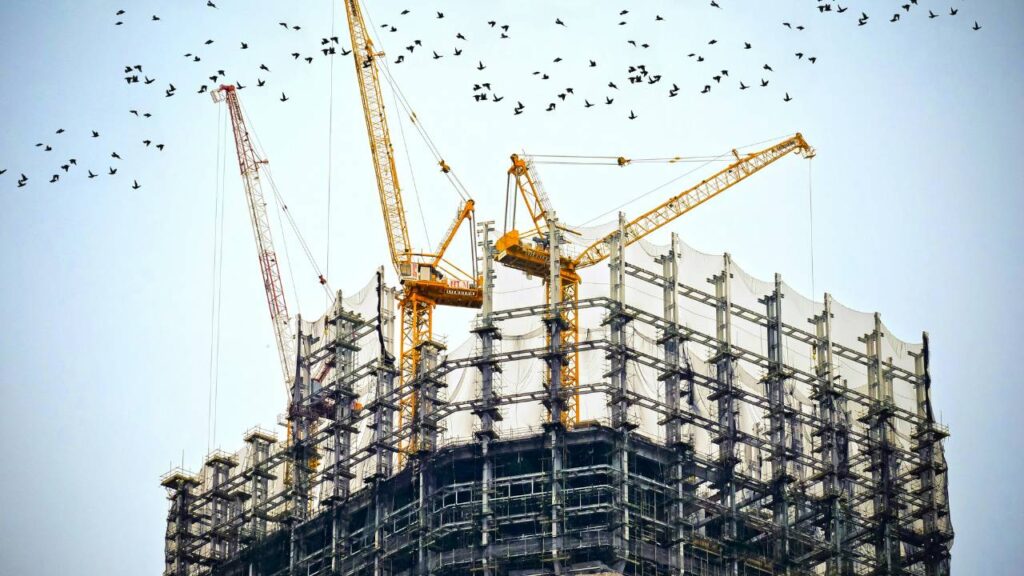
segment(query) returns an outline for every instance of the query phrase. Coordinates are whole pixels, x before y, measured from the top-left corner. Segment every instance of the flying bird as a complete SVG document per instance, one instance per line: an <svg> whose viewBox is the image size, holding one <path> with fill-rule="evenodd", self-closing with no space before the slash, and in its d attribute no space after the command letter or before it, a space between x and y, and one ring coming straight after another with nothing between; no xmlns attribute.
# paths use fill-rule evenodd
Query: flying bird
<svg viewBox="0 0 1024 576"><path fill-rule="evenodd" d="M792 100L792 99L788 93L787 91L783 100L785 101L783 102L788 102Z"/></svg>
<svg viewBox="0 0 1024 576"><path fill-rule="evenodd" d="M286 96L284 92L282 92L280 100L281 102L285 102L288 101L289 98Z"/></svg>
<svg viewBox="0 0 1024 576"><path fill-rule="evenodd" d="M637 118L637 116L631 109L629 116L627 117L631 120L633 120Z"/></svg>
<svg viewBox="0 0 1024 576"><path fill-rule="evenodd" d="M133 189L137 190L138 189L142 187L138 184L137 180L133 180L132 190Z"/></svg>
<svg viewBox="0 0 1024 576"><path fill-rule="evenodd" d="M561 20L557 18L555 20L555 24L558 25L562 25L560 26L566 27L565 23Z"/></svg>

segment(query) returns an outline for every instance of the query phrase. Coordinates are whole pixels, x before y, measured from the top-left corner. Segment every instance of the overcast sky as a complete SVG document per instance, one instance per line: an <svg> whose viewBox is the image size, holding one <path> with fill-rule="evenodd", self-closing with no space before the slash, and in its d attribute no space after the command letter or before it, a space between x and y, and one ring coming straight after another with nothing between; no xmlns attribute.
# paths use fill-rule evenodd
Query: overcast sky
<svg viewBox="0 0 1024 576"><path fill-rule="evenodd" d="M900 2L850 2L849 13L820 15L811 1L747 2L646 2L620 17L624 2L405 2L366 4L381 38L396 79L437 145L479 203L478 219L502 219L507 159L512 152L649 157L710 155L801 130L819 154L812 164L789 158L669 227L705 253L729 251L742 268L766 280L775 272L804 293L812 293L809 184L813 187L814 293L828 291L848 307L881 313L887 326L906 341L931 333L934 408L953 433L947 444L957 573L1016 574L1024 561L1019 535L1021 461L1020 388L1012 360L1019 359L1021 261L1024 170L1019 158L1024 96L1024 4L1012 0L921 2L897 24L887 22ZM0 318L0 430L4 434L0 499L0 570L1 574L156 574L162 569L165 498L158 478L174 464L198 470L208 446L235 450L249 426L273 427L284 401L271 329L224 111L195 91L219 70L246 87L240 94L291 211L334 287L349 292L361 288L388 258L351 58L337 55L333 67L320 53L320 38L336 35L349 47L343 9L333 15L330 1L219 0L215 11L200 0L79 2L8 0L0 3L0 45L8 56L0 71L0 199ZM609 211L695 166L675 164L615 168L543 167L544 183L564 220L574 224L615 218ZM449 222L457 199L389 97L388 106L415 244L438 240L420 222ZM276 240L295 258L287 281L292 310L317 317L325 300L295 240L274 217ZM211 301L221 295L216 433L210 438ZM214 232L219 198L223 199L223 246L220 291L214 291ZM626 67L640 63L664 77L657 85L628 85ZM464 338L466 316L446 315L441 324L453 342ZM473 85L483 81L504 101L474 102ZM126 84L122 69L138 64L153 83ZM635 215L660 196L656 193L623 208ZM507 40L485 22L510 25ZM855 25L861 9L872 15L866 27Z"/></svg>

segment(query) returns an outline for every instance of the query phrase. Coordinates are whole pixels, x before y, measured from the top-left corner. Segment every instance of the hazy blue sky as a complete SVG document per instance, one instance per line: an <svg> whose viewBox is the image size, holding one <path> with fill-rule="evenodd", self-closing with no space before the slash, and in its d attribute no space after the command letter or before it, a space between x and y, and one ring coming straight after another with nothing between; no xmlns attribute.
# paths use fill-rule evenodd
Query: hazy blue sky
<svg viewBox="0 0 1024 576"><path fill-rule="evenodd" d="M234 450L252 424L272 426L283 405L279 373L241 188L231 150L220 164L224 113L195 89L220 68L248 87L240 94L272 163L277 183L321 263L329 261L332 285L350 292L362 286L387 257L351 59L338 56L334 68L333 151L328 153L330 67L316 50L333 28L348 47L342 9L331 19L331 1L220 0L214 11L201 0L89 2L6 0L0 4L0 114L2 121L0 196L0 318L0 430L4 434L0 496L0 574L156 574L162 569L165 499L157 478L175 462L197 469L208 444ZM1024 560L1021 543L1021 394L1016 371L1024 306L1014 291L1024 280L1021 258L1024 170L1019 159L1024 113L1024 4L1014 1L925 1L898 25L886 22L900 2L850 2L850 13L820 16L811 1L747 2L720 0L722 11L701 2L630 2L629 26L616 26L624 2L406 2L368 2L372 21L399 27L381 41L391 60L416 38L424 45L393 71L433 137L480 205L480 219L501 219L508 154L525 149L536 153L656 156L717 154L735 147L801 130L820 153L813 163L815 286L855 309L881 311L886 325L907 341L931 333L935 408L954 433L948 443L956 573L1017 574ZM671 226L691 245L706 252L729 251L742 268L765 279L775 272L806 293L811 292L807 163L789 159ZM591 169L544 167L543 179L565 221L585 222L693 166ZM455 200L405 122L417 182L413 190L395 106L389 103L414 235L423 241L421 219L448 222ZM225 183L220 365L216 437L207 436L215 198L219 180ZM319 316L325 301L308 268L296 261L292 309ZM623 69L641 62L665 76L659 86L627 87ZM129 86L121 79L123 66L138 64L155 83ZM485 80L506 101L474 103L472 85ZM569 85L578 93L549 114L540 111ZM485 25L491 19L511 25L507 41ZM451 56L457 30L468 36L462 57ZM738 91L735 82L757 83L763 76L770 87ZM582 98L601 103L609 93L617 102L584 110ZM723 67L731 74L721 86L708 78ZM80 164L67 175L57 167L73 156ZM167 144L163 153L141 145L143 138ZM864 28L854 24L860 9L873 15ZM317 56L312 64L291 59L295 51ZM816 65L792 56L798 50L819 57ZM783 20L807 26L803 33L782 28ZM511 115L516 99L527 105L526 114ZM128 109L153 112L153 119L135 118ZM123 26L114 27L118 8L127 9ZM169 81L179 88L175 97L162 96ZM28 187L15 187L20 172L30 176ZM677 98L666 97L671 82L682 88ZM202 55L200 64L185 60L187 51ZM459 322L444 324L455 341ZM333 189L328 221L328 166ZM303 26L285 31L279 21Z"/></svg>

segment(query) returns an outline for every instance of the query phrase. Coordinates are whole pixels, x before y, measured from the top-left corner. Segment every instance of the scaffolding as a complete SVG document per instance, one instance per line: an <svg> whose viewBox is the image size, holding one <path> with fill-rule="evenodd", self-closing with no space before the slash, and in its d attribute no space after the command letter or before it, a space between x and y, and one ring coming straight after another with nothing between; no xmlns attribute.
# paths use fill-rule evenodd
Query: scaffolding
<svg viewBox="0 0 1024 576"><path fill-rule="evenodd" d="M399 383L395 352L395 290L384 285L381 271L364 289L348 298L339 293L330 312L313 322L298 321L297 379L285 423L293 434L286 442L264 429L249 430L239 453L210 453L198 474L175 469L161 480L168 493L165 576L434 575L528 576L545 574L718 575L948 575L952 541L943 442L949 433L931 411L928 339L906 344L888 332L878 315L851 311L827 295L819 302L805 299L776 277L769 283L747 276L728 256L702 255L673 238L669 245L611 243L609 263L586 272L576 304L544 298L540 285L494 267L493 225L480 223L484 301L464 344L451 348L436 340L421 343L415 380ZM578 305L580 336L574 350L563 349L563 306ZM566 390L560 381L569 356L578 356L579 387ZM415 419L398 424L398 406L412 396L420 407ZM579 394L580 423L561 418L569 399ZM561 239L554 231L549 239L555 264ZM411 436L421 438L414 451L400 454Z"/></svg>

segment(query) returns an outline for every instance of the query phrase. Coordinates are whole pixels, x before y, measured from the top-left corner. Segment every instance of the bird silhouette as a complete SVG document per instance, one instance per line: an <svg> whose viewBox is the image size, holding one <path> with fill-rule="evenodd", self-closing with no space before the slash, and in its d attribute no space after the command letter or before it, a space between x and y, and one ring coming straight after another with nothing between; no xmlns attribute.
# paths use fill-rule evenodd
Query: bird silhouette
<svg viewBox="0 0 1024 576"><path fill-rule="evenodd" d="M546 111L551 112L549 111L554 111L556 107L556 104L552 102L553 103L549 103L548 108L547 106Z"/></svg>
<svg viewBox="0 0 1024 576"><path fill-rule="evenodd" d="M213 0L208 0L206 6L209 7L213 8L217 8L217 6L211 1Z"/></svg>
<svg viewBox="0 0 1024 576"><path fill-rule="evenodd" d="M590 103L586 98L584 101L584 107L587 108L594 106L594 104Z"/></svg>
<svg viewBox="0 0 1024 576"><path fill-rule="evenodd" d="M91 179L97 177L97 174L94 174L90 169L88 172L88 178Z"/></svg>
<svg viewBox="0 0 1024 576"><path fill-rule="evenodd" d="M958 10L951 7L949 15L951 16L955 16L957 14Z"/></svg>
<svg viewBox="0 0 1024 576"><path fill-rule="evenodd" d="M262 87L267 83L263 80L258 78L257 81L257 87Z"/></svg>
<svg viewBox="0 0 1024 576"><path fill-rule="evenodd" d="M133 189L137 190L137 189L141 188L141 187L137 181L138 180L133 180L132 190Z"/></svg>
<svg viewBox="0 0 1024 576"><path fill-rule="evenodd" d="M973 26L972 29L972 30L977 31L981 29L982 27L975 21Z"/></svg>
<svg viewBox="0 0 1024 576"><path fill-rule="evenodd" d="M91 130L93 139L94 138L98 138L100 134L97 131L93 130L92 131Z"/></svg>
<svg viewBox="0 0 1024 576"><path fill-rule="evenodd" d="M478 61L478 65L477 65L476 69L480 71L484 70L487 67L481 62L483 61Z"/></svg>
<svg viewBox="0 0 1024 576"><path fill-rule="evenodd" d="M560 19L556 18L555 20L555 24L558 25L565 27L566 27L565 23Z"/></svg>
<svg viewBox="0 0 1024 576"><path fill-rule="evenodd" d="M282 92L280 100L281 102L285 102L289 100L289 98L284 94L286 93Z"/></svg>
<svg viewBox="0 0 1024 576"><path fill-rule="evenodd" d="M111 155L112 158L121 160L120 159L122 158L116 152L112 152Z"/></svg>
<svg viewBox="0 0 1024 576"><path fill-rule="evenodd" d="M788 93L787 91L783 100L786 102L788 102L792 100L792 99Z"/></svg>
<svg viewBox="0 0 1024 576"><path fill-rule="evenodd" d="M614 101L614 99L606 96L606 99L605 104L607 105L611 105Z"/></svg>
<svg viewBox="0 0 1024 576"><path fill-rule="evenodd" d="M740 82L739 89L741 90L745 90L749 88L749 86L745 85L741 80Z"/></svg>
<svg viewBox="0 0 1024 576"><path fill-rule="evenodd" d="M631 120L633 120L637 118L637 116L631 109L629 116L627 117Z"/></svg>
<svg viewBox="0 0 1024 576"><path fill-rule="evenodd" d="M117 173L117 169L116 169L112 167L108 167L108 175L114 175Z"/></svg>

